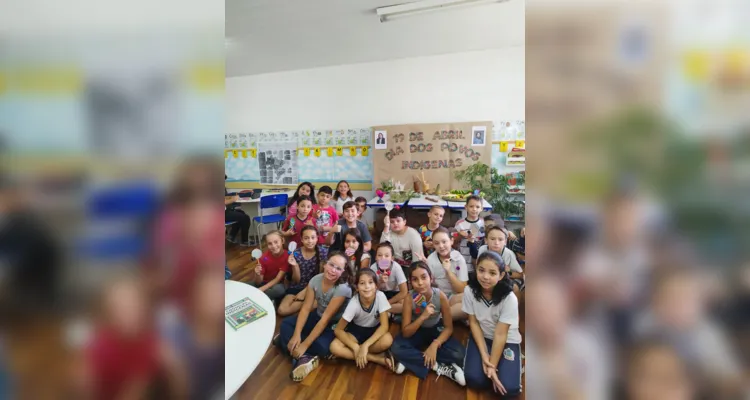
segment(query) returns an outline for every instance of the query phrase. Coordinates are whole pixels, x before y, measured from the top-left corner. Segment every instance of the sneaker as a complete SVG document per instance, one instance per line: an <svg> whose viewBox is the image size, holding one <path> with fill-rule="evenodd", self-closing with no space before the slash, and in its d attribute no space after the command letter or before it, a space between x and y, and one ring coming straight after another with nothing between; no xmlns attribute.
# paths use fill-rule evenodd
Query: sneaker
<svg viewBox="0 0 750 400"><path fill-rule="evenodd" d="M231 243L236 244L238 243L238 240L234 237L227 235L225 239Z"/></svg>
<svg viewBox="0 0 750 400"><path fill-rule="evenodd" d="M394 372L397 374L401 374L405 371L405 367L402 363L398 362L396 368Z"/></svg>
<svg viewBox="0 0 750 400"><path fill-rule="evenodd" d="M433 368L433 370L437 373L438 377L436 380L442 375L450 378L462 386L466 385L464 374L462 369L458 365L454 363L450 364L438 363L436 362Z"/></svg>
<svg viewBox="0 0 750 400"><path fill-rule="evenodd" d="M299 359L292 371L291 374L292 379L296 382L300 382L311 372L318 366L319 360L317 356L311 356L307 354L303 354Z"/></svg>

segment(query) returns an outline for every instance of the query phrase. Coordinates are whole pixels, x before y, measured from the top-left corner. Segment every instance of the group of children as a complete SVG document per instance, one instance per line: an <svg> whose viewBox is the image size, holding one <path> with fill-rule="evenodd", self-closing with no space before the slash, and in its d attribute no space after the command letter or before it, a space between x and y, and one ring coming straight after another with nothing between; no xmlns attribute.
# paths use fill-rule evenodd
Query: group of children
<svg viewBox="0 0 750 400"><path fill-rule="evenodd" d="M368 227L361 220L365 207L352 200L348 184L342 180L337 186L337 194L332 196L330 187L320 187L315 203L313 188L309 183L302 183L289 203L289 214L281 230L268 233L265 237L266 250L258 261L253 283L278 304L278 315L285 316L274 344L293 358L292 380L301 381L325 359L333 356L353 360L360 369L372 361L398 374L407 369L424 380L430 370L449 377L458 383L479 389L492 388L500 394L515 395L521 393L521 336L518 330L518 293L523 287L523 273L514 251L507 247L508 232L492 219L480 219L482 199L472 196L467 201L467 217L459 221L453 232L440 225L446 210L436 206L429 211L429 223L417 229L407 226L405 212L397 208L388 213L380 242L374 249ZM465 349L452 335L454 321L465 321L472 334ZM394 339L389 332L389 324L400 319L401 331ZM330 204L333 197L336 204L344 198L340 211ZM295 251L288 251L287 242L297 243ZM456 249L453 242L460 237L461 245Z"/></svg>

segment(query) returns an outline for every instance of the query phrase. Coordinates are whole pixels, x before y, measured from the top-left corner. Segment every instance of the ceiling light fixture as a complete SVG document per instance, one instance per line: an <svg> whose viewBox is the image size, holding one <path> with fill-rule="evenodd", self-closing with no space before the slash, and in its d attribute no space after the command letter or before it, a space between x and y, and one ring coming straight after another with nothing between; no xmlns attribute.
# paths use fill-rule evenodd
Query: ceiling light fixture
<svg viewBox="0 0 750 400"><path fill-rule="evenodd" d="M376 12L379 17L381 22L385 22L394 17L399 17L429 12L441 9L463 6L502 2L510 0L421 0L413 2L377 8Z"/></svg>

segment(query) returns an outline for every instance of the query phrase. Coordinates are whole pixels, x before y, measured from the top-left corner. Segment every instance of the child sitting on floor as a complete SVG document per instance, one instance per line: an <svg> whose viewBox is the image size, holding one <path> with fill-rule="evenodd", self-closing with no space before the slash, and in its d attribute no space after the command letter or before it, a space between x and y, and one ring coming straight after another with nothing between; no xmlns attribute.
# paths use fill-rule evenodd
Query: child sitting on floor
<svg viewBox="0 0 750 400"><path fill-rule="evenodd" d="M344 239L346 234L349 229L358 229L361 235L363 242L363 248L365 252L369 252L372 245L372 239L369 231L366 225L357 219L357 212L356 205L352 200L343 205L343 219L338 221L338 224L332 228L331 232L335 233L328 236L327 242L332 248L332 250L340 251L344 251Z"/></svg>
<svg viewBox="0 0 750 400"><path fill-rule="evenodd" d="M427 263L430 268L436 284L448 298L451 306L451 314L454 321L459 320L465 320L466 316L461 310L461 303L464 289L469 279L468 274L468 269L464 258L459 251L453 249L453 237L446 228L440 227L432 233L435 252L427 258Z"/></svg>
<svg viewBox="0 0 750 400"><path fill-rule="evenodd" d="M265 239L267 250L257 262L257 265L254 271L255 275L252 285L258 287L262 291L273 301L280 299L284 296L286 289L283 284L283 280L285 275L289 269L287 252L284 249L284 242L282 232L275 230L265 235Z"/></svg>
<svg viewBox="0 0 750 400"><path fill-rule="evenodd" d="M404 365L396 363L393 356L389 350L393 341L392 335L388 332L389 328L387 312L391 307L386 298L384 293L377 289L377 275L369 269L362 269L356 274L357 292L350 301L336 327L334 333L336 337L331 344L330 350L335 356L354 361L359 368L364 368L369 361L382 365L399 374L404 371Z"/></svg>
<svg viewBox="0 0 750 400"><path fill-rule="evenodd" d="M478 257L475 279L471 278L463 296L463 311L468 314L471 333L467 346L464 368L467 386L480 390L487 389L491 386L497 394L515 396L520 394L522 388L521 342L522 338L519 329L518 300L512 291L512 287L503 262L499 255L493 252L486 252Z"/></svg>
<svg viewBox="0 0 750 400"><path fill-rule="evenodd" d="M400 265L394 262L393 257L393 249L390 243L380 243L377 248L376 253L376 262L370 268L378 277L376 282L380 290L382 290L391 306L390 312L394 314L400 314L402 311L402 303L408 294L407 282L406 277Z"/></svg>
<svg viewBox="0 0 750 400"><path fill-rule="evenodd" d="M324 272L313 277L310 281L307 288L304 303L297 316L289 316L282 321L279 334L274 341L284 353L293 357L293 368L291 372L291 378L297 382L301 381L318 366L320 357L329 357L331 344L334 339L333 324L340 319L352 294L349 280L350 276L346 267L347 259L345 255L339 252L333 252L329 256L324 268ZM315 302L317 302L317 310L312 310Z"/></svg>
<svg viewBox="0 0 750 400"><path fill-rule="evenodd" d="M362 269L367 269L370 267L371 259L369 252L364 252L364 242L358 229L353 228L348 230L345 236L344 243L345 248L344 252L348 259L348 268L349 266L351 276L355 276L358 271Z"/></svg>
<svg viewBox="0 0 750 400"><path fill-rule="evenodd" d="M289 271L289 283L282 301L278 309L278 314L282 316L287 316L298 312L301 307L305 297L305 290L310 280L319 273L322 263L326 259L328 251L327 247L318 244L318 235L316 227L307 225L301 230L302 243L302 247L297 249L288 257Z"/></svg>
<svg viewBox="0 0 750 400"><path fill-rule="evenodd" d="M423 242L424 252L425 256L428 256L434 252L434 248L432 238L432 233L440 227L445 214L445 208L435 205L430 208L427 215L429 219L428 224L422 225L417 230L421 237Z"/></svg>
<svg viewBox="0 0 750 400"><path fill-rule="evenodd" d="M459 365L463 363L465 351L458 340L452 337L453 327L449 303L446 295L439 288L434 288L430 269L422 260L412 264L410 271L410 278L413 289L403 303L402 322L402 331L394 340L391 350L396 360L421 379L425 379L430 369L438 374L447 376L462 386L466 386L463 371ZM438 329L441 318L444 325L443 329Z"/></svg>

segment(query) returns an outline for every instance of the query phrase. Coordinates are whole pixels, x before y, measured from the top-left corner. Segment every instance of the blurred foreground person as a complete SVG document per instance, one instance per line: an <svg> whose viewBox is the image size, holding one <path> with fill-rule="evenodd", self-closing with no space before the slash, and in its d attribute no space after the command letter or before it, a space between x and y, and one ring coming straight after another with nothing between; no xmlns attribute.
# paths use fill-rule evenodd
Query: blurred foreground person
<svg viewBox="0 0 750 400"><path fill-rule="evenodd" d="M124 276L105 286L92 336L85 350L85 358L81 380L81 397L88 399L136 399L159 398L186 398L186 385L184 367L180 365L176 353L169 343L160 338L156 329L143 284L140 280L132 276Z"/></svg>
<svg viewBox="0 0 750 400"><path fill-rule="evenodd" d="M66 382L67 354L61 339L62 316L59 296L62 271L62 259L59 245L49 230L32 211L18 183L0 171L0 336L3 342L3 361L10 376L8 380L12 388L12 396L18 398L63 398ZM38 376L45 376L45 385L39 385ZM0 397L11 394L3 393L0 386Z"/></svg>
<svg viewBox="0 0 750 400"><path fill-rule="evenodd" d="M697 385L691 372L686 364L672 346L657 340L644 340L631 348L628 354L626 373L626 400L692 400L697 398L695 391Z"/></svg>

